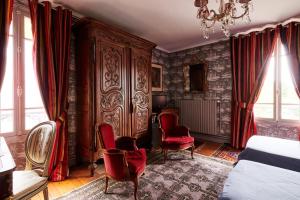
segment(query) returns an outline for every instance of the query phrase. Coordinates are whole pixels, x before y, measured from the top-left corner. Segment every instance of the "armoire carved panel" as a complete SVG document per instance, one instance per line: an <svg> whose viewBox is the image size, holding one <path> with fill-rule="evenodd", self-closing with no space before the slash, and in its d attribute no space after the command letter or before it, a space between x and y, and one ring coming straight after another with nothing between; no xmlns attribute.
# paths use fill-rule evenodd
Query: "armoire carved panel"
<svg viewBox="0 0 300 200"><path fill-rule="evenodd" d="M97 122L102 123L100 122L108 123L112 125L116 136L120 136L124 135L127 130L127 125L126 118L127 114L125 108L125 97L127 92L126 87L126 80L125 73L123 73L123 69L127 67L124 59L126 55L126 51L124 46L114 44L108 41L100 39L97 42L96 53L96 57L97 61L96 70L97 75L96 79L97 83L101 83L100 85L96 84L97 96L96 103L100 105L97 117Z"/></svg>
<svg viewBox="0 0 300 200"><path fill-rule="evenodd" d="M149 126L149 119L148 117L151 112L150 108L151 108L150 102L151 96L151 91L149 90L151 81L150 68L148 67L151 63L148 53L140 50L132 50L132 73L134 78L132 81L133 86L132 91L133 104L134 110L132 115L133 125L133 136L139 135L148 130Z"/></svg>
<svg viewBox="0 0 300 200"><path fill-rule="evenodd" d="M116 136L133 136L143 143L150 143L147 139L150 133L149 124L151 117L151 74L150 76L152 50L155 46L155 44L111 26L89 18L84 18L74 28L76 36L77 52L76 61L78 72L77 80L78 80L77 92L78 106L77 110L78 116L78 133L77 135L78 153L80 160L92 163L101 157L101 149L96 137L97 129L97 125L104 123L108 123L112 125ZM95 165L91 165L92 173Z"/></svg>

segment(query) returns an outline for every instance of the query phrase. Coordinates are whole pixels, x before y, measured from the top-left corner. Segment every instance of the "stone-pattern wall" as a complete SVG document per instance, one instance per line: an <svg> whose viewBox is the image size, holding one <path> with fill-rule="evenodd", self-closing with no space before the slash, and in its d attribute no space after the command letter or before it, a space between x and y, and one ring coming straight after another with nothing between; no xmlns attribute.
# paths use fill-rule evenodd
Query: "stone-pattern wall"
<svg viewBox="0 0 300 200"><path fill-rule="evenodd" d="M219 120L221 120L221 125L220 132L214 134L220 136L224 136L228 138L230 137L231 121L231 94L232 88L231 67L230 48L230 44L228 40L219 42L177 52L169 54L169 59L170 65L168 73L168 76L171 77L168 89L170 96L170 100L185 99L194 99L213 100L220 101L220 112ZM208 64L208 92L196 93L184 92L184 84L183 65L191 63L196 64L194 63L198 61L206 61Z"/></svg>

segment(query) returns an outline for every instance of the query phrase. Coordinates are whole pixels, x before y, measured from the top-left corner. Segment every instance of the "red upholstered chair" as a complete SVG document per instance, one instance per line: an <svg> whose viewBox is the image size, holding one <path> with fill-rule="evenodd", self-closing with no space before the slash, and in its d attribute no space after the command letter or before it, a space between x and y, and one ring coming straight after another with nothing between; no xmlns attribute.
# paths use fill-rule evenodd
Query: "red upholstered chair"
<svg viewBox="0 0 300 200"><path fill-rule="evenodd" d="M164 162L167 158L167 154L168 150L182 150L186 149L191 148L191 156L193 159L194 143L194 138L190 136L189 129L183 126L179 126L178 123L178 116L176 113L172 112L163 112L158 116L160 129L162 132L162 148L164 155Z"/></svg>
<svg viewBox="0 0 300 200"><path fill-rule="evenodd" d="M143 174L146 166L146 153L145 149L138 149L136 145L136 139L129 137L120 137L115 140L115 138L112 126L104 123L98 126L98 132L101 143L103 150L103 156L106 173L106 182L105 193L107 193L108 184L109 178L119 181L132 181L134 184L134 196L136 200L137 189L138 185L138 177Z"/></svg>

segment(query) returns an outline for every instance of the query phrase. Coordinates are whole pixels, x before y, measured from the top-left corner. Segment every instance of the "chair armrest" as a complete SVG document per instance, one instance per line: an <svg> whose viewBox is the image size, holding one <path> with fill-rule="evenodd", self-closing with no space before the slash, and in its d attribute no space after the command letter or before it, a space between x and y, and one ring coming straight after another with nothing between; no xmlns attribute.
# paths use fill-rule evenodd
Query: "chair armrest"
<svg viewBox="0 0 300 200"><path fill-rule="evenodd" d="M128 151L138 150L138 149L136 145L136 138L126 136L122 136L122 137L117 138L115 142L116 142L116 145L117 149L125 150Z"/></svg>
<svg viewBox="0 0 300 200"><path fill-rule="evenodd" d="M108 149L110 150L103 149L103 155L104 163L106 174L115 179L118 180L130 177L130 175L127 161L126 160L126 151L121 150L117 149Z"/></svg>
<svg viewBox="0 0 300 200"><path fill-rule="evenodd" d="M190 129L184 126L176 126L174 130L172 130L173 135L180 136L190 136L189 130Z"/></svg>
<svg viewBox="0 0 300 200"><path fill-rule="evenodd" d="M163 129L161 128L159 128L159 130L161 134L161 140L162 142L165 138L165 134L166 135Z"/></svg>

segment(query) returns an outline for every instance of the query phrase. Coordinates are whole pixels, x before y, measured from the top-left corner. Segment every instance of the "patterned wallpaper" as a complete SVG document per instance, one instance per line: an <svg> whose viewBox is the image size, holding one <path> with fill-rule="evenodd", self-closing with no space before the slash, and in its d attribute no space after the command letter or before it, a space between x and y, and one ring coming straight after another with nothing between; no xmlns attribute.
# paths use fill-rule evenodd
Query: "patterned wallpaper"
<svg viewBox="0 0 300 200"><path fill-rule="evenodd" d="M158 62L164 65L163 81L164 87L164 93L168 94L171 103L178 99L193 99L216 100L220 101L221 111L221 126L220 133L214 133L226 138L230 138L230 126L231 104L231 67L230 54L229 41L222 41L220 42L198 47L168 54L156 49L153 53L153 61L154 63ZM197 61L208 61L208 84L209 90L204 93L184 93L184 81L183 66L188 63Z"/></svg>
<svg viewBox="0 0 300 200"><path fill-rule="evenodd" d="M69 76L69 84L68 99L69 103L68 118L68 128L69 136L68 134L69 140L69 162L71 166L75 165L76 163L76 75L75 54L75 37L76 36L72 35L71 42L71 50L70 55L71 61L70 59Z"/></svg>
<svg viewBox="0 0 300 200"><path fill-rule="evenodd" d="M298 124L288 124L284 122L275 122L257 121L257 129L258 135L270 136L275 137L283 138L285 139L298 140L298 139L300 132L300 125Z"/></svg>
<svg viewBox="0 0 300 200"><path fill-rule="evenodd" d="M163 65L163 92L153 92L153 95L167 95L168 99L170 96L169 91L169 87L172 78L169 73L171 65L170 64L169 58L169 54L163 51L156 49L154 49L152 53L152 63L161 65L162 67ZM170 101L170 99L167 100Z"/></svg>

